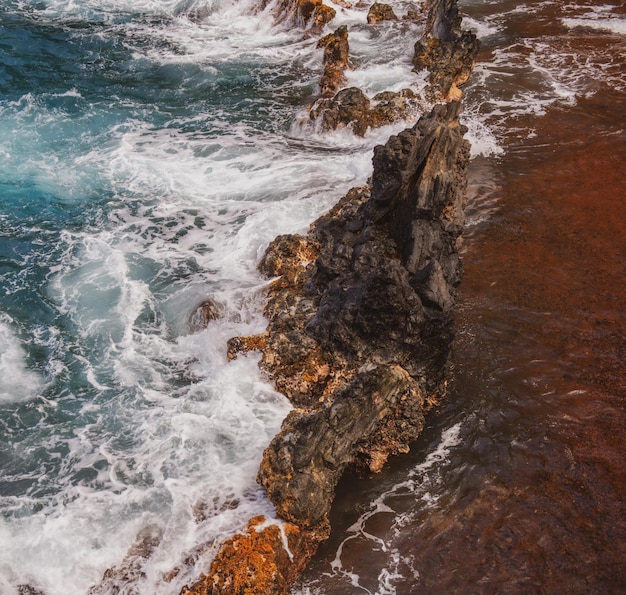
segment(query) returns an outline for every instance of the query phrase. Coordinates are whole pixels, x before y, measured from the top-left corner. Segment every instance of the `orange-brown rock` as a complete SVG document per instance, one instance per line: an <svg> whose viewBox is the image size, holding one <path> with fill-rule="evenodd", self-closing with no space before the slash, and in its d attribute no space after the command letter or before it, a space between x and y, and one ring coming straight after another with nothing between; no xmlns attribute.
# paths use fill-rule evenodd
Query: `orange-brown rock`
<svg viewBox="0 0 626 595"><path fill-rule="evenodd" d="M368 24L375 24L383 21L394 20L398 20L398 18L390 5L383 3L375 2L370 8L368 12L367 19Z"/></svg>
<svg viewBox="0 0 626 595"><path fill-rule="evenodd" d="M227 359L231 361L236 358L238 354L253 351L260 351L265 348L267 340L267 333L261 333L261 334L243 337L234 337L228 340L227 345Z"/></svg>
<svg viewBox="0 0 626 595"><path fill-rule="evenodd" d="M422 19L422 15L420 12L413 10L408 10L406 14L402 17L403 20L416 21L421 21Z"/></svg>
<svg viewBox="0 0 626 595"><path fill-rule="evenodd" d="M324 4L323 0L283 0L274 4L275 18L279 22L289 19L293 19L298 25L307 28L308 34L319 34L325 25L331 21L336 15L335 9ZM261 4L263 9L269 4L269 0L264 0Z"/></svg>
<svg viewBox="0 0 626 595"><path fill-rule="evenodd" d="M262 594L285 595L289 592L289 587L295 580L315 552L320 542L328 538L329 528L327 524L320 525L311 530L303 530L293 524L285 523L281 527L275 524L267 524L265 517L254 517L249 523L246 533L235 535L226 542L211 565L208 575L203 575L197 583L182 590L181 595L258 595Z"/></svg>
<svg viewBox="0 0 626 595"><path fill-rule="evenodd" d="M343 25L333 32L321 38L318 42L317 47L323 48L324 52L323 62L324 64L324 72L320 81L321 97L333 97L339 89L346 81L344 73L349 64L349 55L348 32L347 26Z"/></svg>

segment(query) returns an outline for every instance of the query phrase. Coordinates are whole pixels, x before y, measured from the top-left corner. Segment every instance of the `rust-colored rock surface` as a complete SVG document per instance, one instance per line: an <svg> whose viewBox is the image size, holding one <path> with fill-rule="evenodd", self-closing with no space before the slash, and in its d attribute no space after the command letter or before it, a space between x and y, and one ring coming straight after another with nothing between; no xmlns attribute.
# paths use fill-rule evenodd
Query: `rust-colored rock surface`
<svg viewBox="0 0 626 595"><path fill-rule="evenodd" d="M336 15L335 9L327 5L321 0L281 0L273 5L275 18L279 22L291 19L299 26L306 28L308 34L319 34L326 24L330 22ZM260 7L264 8L269 4L269 0L263 0Z"/></svg>
<svg viewBox="0 0 626 595"><path fill-rule="evenodd" d="M399 20L393 9L389 4L375 2L370 8L368 12L367 19L368 24L376 24L383 21L390 20Z"/></svg>
<svg viewBox="0 0 626 595"><path fill-rule="evenodd" d="M202 576L198 582L182 590L181 595L258 595L262 594L285 595L289 592L289 587L315 552L319 543L328 537L329 530L328 525L321 525L313 530L304 531L291 523L284 523L282 527L275 524L267 524L265 517L255 517L249 522L246 534L237 534L226 542L212 563L209 575Z"/></svg>
<svg viewBox="0 0 626 595"><path fill-rule="evenodd" d="M317 47L324 49L324 72L320 81L321 97L332 97L345 82L345 77L344 72L349 65L348 60L349 55L348 32L347 26L343 25L334 32L322 37L318 42Z"/></svg>

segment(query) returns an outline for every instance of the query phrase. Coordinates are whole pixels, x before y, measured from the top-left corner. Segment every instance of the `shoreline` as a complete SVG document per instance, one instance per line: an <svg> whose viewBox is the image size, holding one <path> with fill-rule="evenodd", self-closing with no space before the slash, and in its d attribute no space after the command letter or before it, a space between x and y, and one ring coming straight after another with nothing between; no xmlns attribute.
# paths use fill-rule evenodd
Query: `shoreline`
<svg viewBox="0 0 626 595"><path fill-rule="evenodd" d="M375 149L372 183L352 190L325 215L312 224L307 236L279 236L268 248L259 268L267 278L276 278L270 285L265 313L269 330L261 336L233 338L229 343L229 359L251 349L262 351L261 367L296 407L283 422L282 429L265 451L258 478L284 521L282 527L261 517L249 520L247 532L235 535L224 543L207 574L181 593L286 593L330 531L328 516L338 481L347 467L367 474L379 472L390 455L406 452L422 431L425 412L446 395L446 368L453 332L454 289L462 277L457 242L462 230L469 147L458 119L461 108L459 86L467 80L479 45L474 35L461 29L455 0L431 1L424 35L415 45L414 70L429 69L429 101L444 101L422 116L416 124ZM324 51L325 72L320 85L322 92L311 113L329 128L352 125L355 132L371 126L406 116L412 95L403 92L379 98L372 111L368 97L354 110L358 89L343 89L343 70L349 67L348 30L344 26L318 41ZM312 23L306 35L319 33L319 14L330 15L317 1L308 19L303 19L303 2L282 3L283 17ZM379 103L397 106L380 117L375 115ZM378 5L388 20L397 19L390 7Z"/></svg>

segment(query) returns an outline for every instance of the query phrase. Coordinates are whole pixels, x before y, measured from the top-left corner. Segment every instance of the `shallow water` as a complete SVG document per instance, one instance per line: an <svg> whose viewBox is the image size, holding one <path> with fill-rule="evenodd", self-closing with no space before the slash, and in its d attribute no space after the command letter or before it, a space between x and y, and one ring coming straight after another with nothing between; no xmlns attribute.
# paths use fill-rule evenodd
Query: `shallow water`
<svg viewBox="0 0 626 595"><path fill-rule="evenodd" d="M488 34L466 100L469 111L481 111L501 142L502 154L475 158L470 167L470 201L464 251L465 275L458 294L457 335L453 357L453 379L446 402L430 417L428 428L408 456L394 461L379 479L345 478L333 512L334 530L294 593L622 593L626 587L624 478L626 371L626 276L626 129L624 7L613 4L528 2L524 6L508 3L462 3L465 12Z"/></svg>

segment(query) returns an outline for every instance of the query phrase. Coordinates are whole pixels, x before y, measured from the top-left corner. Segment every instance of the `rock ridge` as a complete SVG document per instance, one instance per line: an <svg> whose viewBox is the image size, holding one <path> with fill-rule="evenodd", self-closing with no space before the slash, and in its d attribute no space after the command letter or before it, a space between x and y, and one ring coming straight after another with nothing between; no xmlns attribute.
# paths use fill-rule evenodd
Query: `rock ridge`
<svg viewBox="0 0 626 595"><path fill-rule="evenodd" d="M347 466L366 471L378 472L389 455L406 451L422 430L425 404L438 401L445 393L445 366L452 337L454 289L462 274L456 245L462 229L465 198L465 170L469 157L469 144L463 139L464 127L459 124L460 103L439 104L415 125L374 150L372 185L351 190L331 211L313 224L307 236L280 236L269 246L260 268L267 276L281 276L271 285L265 313L269 321L260 363L280 389L297 408L288 415L281 430L265 452L258 478L283 518L309 529L325 519L331 505L336 483Z"/></svg>
<svg viewBox="0 0 626 595"><path fill-rule="evenodd" d="M264 453L257 478L285 522L292 558L275 550L283 548L276 529L249 530L228 540L214 561L207 576L183 593L285 593L329 532L328 515L340 477L348 467L362 473L379 472L390 455L406 452L422 431L426 410L444 396L446 388L446 364L453 334L452 310L455 290L462 274L457 245L463 226L469 144L463 137L465 129L459 122L460 102L437 105L412 128L405 130L374 150L371 184L350 190L329 212L313 223L307 235L280 235L269 246L258 268L271 279L265 313L268 320L267 332L260 336L232 339L229 344L229 357L251 348L262 351L261 366L295 406Z"/></svg>

